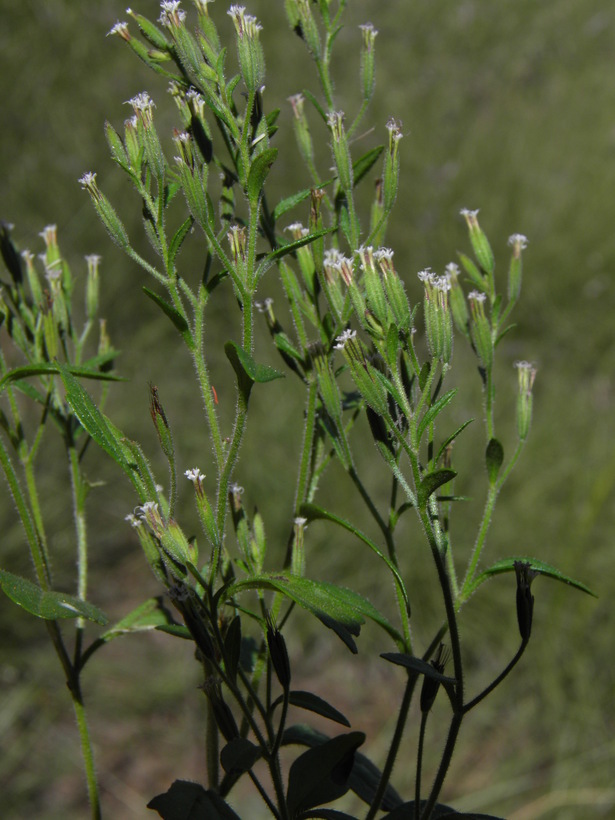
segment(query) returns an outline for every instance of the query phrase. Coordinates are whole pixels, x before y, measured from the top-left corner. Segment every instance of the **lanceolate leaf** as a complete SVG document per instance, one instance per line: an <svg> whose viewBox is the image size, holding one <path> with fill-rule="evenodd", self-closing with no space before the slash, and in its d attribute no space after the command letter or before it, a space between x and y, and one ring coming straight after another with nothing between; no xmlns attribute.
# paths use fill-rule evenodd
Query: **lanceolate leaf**
<svg viewBox="0 0 615 820"><path fill-rule="evenodd" d="M418 490L418 497L417 499L419 506L423 506L431 495L441 486L449 482L457 475L456 471L449 469L439 469L425 475L421 481Z"/></svg>
<svg viewBox="0 0 615 820"><path fill-rule="evenodd" d="M273 163L275 160L278 152L278 148L268 148L256 157L252 163L250 168L247 185L247 192L248 198L252 206L255 207L257 203L264 185L265 180Z"/></svg>
<svg viewBox="0 0 615 820"><path fill-rule="evenodd" d="M168 317L190 347L192 346L192 340L189 331L189 327L186 320L176 308L163 298L147 287L143 287L144 292Z"/></svg>
<svg viewBox="0 0 615 820"><path fill-rule="evenodd" d="M273 210L273 220L276 221L287 212L309 197L311 193L311 189L308 188L303 190L280 201Z"/></svg>
<svg viewBox="0 0 615 820"><path fill-rule="evenodd" d="M409 669L434 680L440 683L449 684L455 684L455 678L444 675L440 673L429 663L420 658L402 653L382 653L381 657L386 660Z"/></svg>
<svg viewBox="0 0 615 820"><path fill-rule="evenodd" d="M435 459L435 463L438 463L447 446L452 443L465 428L474 421L474 419L470 419L465 422L452 434L443 442L439 449Z"/></svg>
<svg viewBox="0 0 615 820"><path fill-rule="evenodd" d="M488 443L485 454L487 471L490 483L495 484L500 469L504 459L504 450L502 445L499 440L495 438L491 438Z"/></svg>
<svg viewBox="0 0 615 820"><path fill-rule="evenodd" d="M594 597L599 597L591 589L582 583L567 576L551 565L531 557L514 556L500 561L490 567L481 573L474 579L468 592L468 596L474 592L479 585L493 576L499 574L507 572L514 572L514 564L518 562L530 564L531 570L541 575L544 575L569 585Z"/></svg>
<svg viewBox="0 0 615 820"><path fill-rule="evenodd" d="M147 804L147 808L154 810L165 820L242 820L222 798L212 791L206 791L200 784L188 781L176 780L166 792L156 796Z"/></svg>
<svg viewBox="0 0 615 820"><path fill-rule="evenodd" d="M356 186L361 180L371 169L378 159L384 149L383 144L372 149L358 159L353 164L353 172L354 186Z"/></svg>
<svg viewBox="0 0 615 820"><path fill-rule="evenodd" d="M452 389L439 398L426 412L419 425L417 432L419 440L427 427L437 416L453 399L457 391L456 389Z"/></svg>
<svg viewBox="0 0 615 820"><path fill-rule="evenodd" d="M172 614L165 606L163 596L158 596L147 600L106 631L100 636L100 640L106 642L120 635L136 632L152 630L164 625L174 624Z"/></svg>
<svg viewBox="0 0 615 820"><path fill-rule="evenodd" d="M279 378L283 378L284 374L267 365L257 365L251 355L235 342L230 341L225 344L225 352L236 373L238 382L238 387L247 405L252 386L255 382L260 383L268 382Z"/></svg>
<svg viewBox="0 0 615 820"><path fill-rule="evenodd" d="M350 723L345 716L326 701L312 693L300 690L294 690L289 693L289 703L296 707L308 710L348 727L350 727ZM271 705L271 710L273 710L283 702L283 696L279 696Z"/></svg>
<svg viewBox="0 0 615 820"><path fill-rule="evenodd" d="M72 595L54 591L46 591L30 581L7 571L0 570L0 586L8 597L15 603L37 617L47 620L61 619L82 617L105 626L108 620L105 614L98 608Z"/></svg>
<svg viewBox="0 0 615 820"><path fill-rule="evenodd" d="M398 570L390 560L378 547L375 543L349 522L313 504L302 504L300 510L300 514L311 520L321 519L330 521L337 524L353 534L362 541L384 561L394 576L407 608L408 614L410 611L410 604L403 580Z"/></svg>
<svg viewBox="0 0 615 820"><path fill-rule="evenodd" d="M243 591L251 589L267 589L279 592L312 613L326 626L332 629L353 653L358 652L352 636L358 636L365 619L369 618L382 627L396 642L402 640L401 635L371 603L354 591L325 582L319 582L296 576L286 576L275 574L252 577L232 584L225 589L225 597L229 599Z"/></svg>
<svg viewBox="0 0 615 820"><path fill-rule="evenodd" d="M326 229L318 230L290 243L285 244L268 254L267 258L267 262L277 259L289 254L302 247L309 244L314 241L335 231L337 228L328 228Z"/></svg>
<svg viewBox="0 0 615 820"><path fill-rule="evenodd" d="M89 395L81 386L66 366L58 365L59 369L66 391L66 398L83 427L96 443L104 449L129 475L132 471L125 458L121 445L115 437L105 419Z"/></svg>
<svg viewBox="0 0 615 820"><path fill-rule="evenodd" d="M8 384L36 376L56 374L60 373L60 365L51 362L20 366L9 371L0 380L0 392L2 392ZM82 378L107 381L125 381L122 377L88 367L68 365L64 368L73 375Z"/></svg>

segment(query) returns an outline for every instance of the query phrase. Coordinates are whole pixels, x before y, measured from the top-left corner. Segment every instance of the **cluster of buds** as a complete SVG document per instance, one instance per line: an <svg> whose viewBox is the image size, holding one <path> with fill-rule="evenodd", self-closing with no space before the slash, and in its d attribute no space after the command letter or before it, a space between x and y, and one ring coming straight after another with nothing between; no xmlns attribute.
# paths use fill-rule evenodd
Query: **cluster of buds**
<svg viewBox="0 0 615 820"><path fill-rule="evenodd" d="M233 5L228 12L232 19L236 29L238 54L241 72L245 84L249 92L253 94L260 90L263 85L265 77L265 62L263 50L259 37L259 33L262 29L256 18L245 13L245 6Z"/></svg>
<svg viewBox="0 0 615 820"><path fill-rule="evenodd" d="M423 282L425 290L424 311L426 335L429 348L431 355L446 364L450 362L453 344L452 317L448 296L451 286L448 275L438 276L429 268L418 273L419 280Z"/></svg>

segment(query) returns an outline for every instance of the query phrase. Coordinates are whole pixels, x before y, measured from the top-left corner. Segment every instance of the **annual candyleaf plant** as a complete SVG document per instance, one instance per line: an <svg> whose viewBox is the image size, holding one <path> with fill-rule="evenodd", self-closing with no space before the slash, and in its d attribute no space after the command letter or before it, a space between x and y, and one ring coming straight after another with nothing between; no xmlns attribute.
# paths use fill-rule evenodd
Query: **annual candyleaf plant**
<svg viewBox="0 0 615 820"><path fill-rule="evenodd" d="M190 355L211 443L186 470L179 425L202 422L168 419L158 387L151 385L149 410L169 472L156 476L141 444L128 438L105 412L107 392L119 378L114 350L99 314L99 257L88 257L85 278L71 271L51 225L42 232L46 248L40 260L18 251L9 225L2 226L2 356L0 360L0 460L33 562L31 579L1 571L1 589L18 605L44 621L63 670L77 719L93 818L103 815L85 712L81 673L107 641L151 627L194 643L207 719L207 763L200 784L176 779L147 805L164 818L235 818L243 813L232 792L239 779L249 779L272 818L350 818L335 802L351 789L364 803L363 818L417 819L488 816L458 813L439 799L462 723L519 663L532 635L533 581L539 574L588 590L538 558L521 554L489 564L486 542L498 497L524 447L531 427L535 367L517 361L516 446L505 452L494 413L496 358L507 354L502 344L520 297L526 237L512 234L509 258L498 265L475 210L463 210L469 248L441 272L412 273L411 261L397 258L385 242L392 209L409 195L400 181L400 121L374 124L383 144L356 150L374 89L376 28L363 24L356 38L360 66L357 100L345 111L338 110L331 61L347 0L274 0L289 24L289 47L308 49L321 93L297 90L286 103L297 146L285 163L304 165L311 185L297 191L287 176L282 196L271 192L270 173L279 160L276 136L280 111L268 98L260 22L242 6L230 6L235 42L224 43L218 31L226 10L208 0L195 0L190 8L164 1L156 23L133 11L110 31L168 83L169 100L142 92L129 101L132 113L122 126L107 121L105 132L111 155L130 183L150 250L130 234L94 171L79 180L112 240L145 274L144 292L176 330L176 344ZM370 619L382 633L382 651L373 664L395 664L406 682L385 756L370 761L370 743L323 694L296 688L284 630L290 622L313 618L338 637L340 653L359 651L361 626ZM97 589L88 589L88 549L97 543L87 529L85 460L94 445L103 449L133 488L126 516L161 591L111 627L96 605ZM455 458L455 445L472 420L449 422L459 387L449 387L457 345L470 346L483 395L485 506L469 554L456 543L449 525L459 504L456 477L467 468ZM478 692L464 662L462 609L488 579L503 572L515 582L519 649L498 675ZM50 557L50 539L39 496L41 439L56 434L64 446L71 483L78 573L71 594L55 589ZM278 379L304 392L303 430L284 464L241 460L252 398ZM332 542L342 530L354 536L354 550L372 552L395 597L394 615L383 613L347 585L324 582L317 564L306 560L314 520L324 521ZM249 510L239 482L242 474L274 468L295 491L282 561L273 562L265 518ZM414 629L413 574L399 556L429 551L441 615L429 632ZM374 526L374 538L318 493L322 477L337 462ZM372 459L386 466L389 502L385 505L371 495L354 453L366 443L358 431L363 416L373 443ZM434 771L423 766L430 713L437 697L448 702L448 735ZM209 333L208 319L225 289L234 295L239 332L226 338ZM405 735L416 738L414 790L402 796L395 788L395 763ZM223 349L236 397L233 407L219 401L209 362ZM179 496L191 496L202 528L196 537L183 526L178 509ZM276 368L255 359L255 335L268 334L279 356ZM159 133L158 110L168 105L176 109L173 134ZM183 250L192 242L204 249L198 270L183 265ZM358 205L356 188L377 178L368 213ZM414 515L421 538L399 539L399 521ZM271 280L279 281L287 303L279 305L260 295ZM330 720L328 735L309 727L310 712ZM418 702L417 719L409 719L412 700ZM326 160L314 144L331 146Z"/></svg>

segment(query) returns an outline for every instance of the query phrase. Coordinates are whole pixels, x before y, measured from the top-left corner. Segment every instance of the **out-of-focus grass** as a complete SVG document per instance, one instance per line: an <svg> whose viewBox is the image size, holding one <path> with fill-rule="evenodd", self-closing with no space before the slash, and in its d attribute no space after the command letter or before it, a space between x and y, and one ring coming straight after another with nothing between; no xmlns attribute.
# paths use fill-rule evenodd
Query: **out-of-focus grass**
<svg viewBox="0 0 615 820"><path fill-rule="evenodd" d="M508 235L518 230L530 236L518 328L503 345L498 409L505 445L513 440L514 359L529 358L538 364L534 424L527 451L501 498L487 553L493 560L514 553L537 555L591 585L601 596L597 602L540 578L535 582L535 634L519 669L466 723L445 797L456 805L526 820L545 817L566 820L612 815L613 705L613 505L615 450L612 442L615 350L613 335L615 240L612 223L615 170L615 10L600 0L501 0L417 0L411 3L350 2L336 65L340 108L356 106L358 23L371 19L378 29L378 96L366 122L378 131L363 138L356 151L384 138L384 121L393 113L403 121L402 185L389 239L413 300L420 297L414 273L428 265L439 271L468 243L457 210L478 207L504 275ZM156 380L189 467L198 459L206 473L209 448L191 387L191 368L174 335L139 291L145 279L107 241L76 181L86 169L97 170L103 190L120 202L133 234L139 230L139 206L109 159L102 132L105 117L119 126L129 111L122 102L147 87L155 100L161 130L169 135L175 117L161 82L106 33L125 8L116 1L89 5L50 0L40 4L4 4L0 51L5 128L1 132L0 217L15 223L18 242L36 252L36 232L57 221L61 244L74 266L85 252L102 252L106 309L115 343L125 350L119 367L133 382L116 388L108 411L130 435L144 439L155 454L146 408L146 380ZM196 669L184 647L164 638L119 640L95 658L84 687L99 758L107 817L145 817L144 801L176 777L203 779L202 698L196 690ZM85 816L78 746L58 665L47 646L43 628L1 598L0 633L3 817L75 818ZM271 539L282 547L292 500L292 482L279 483L297 445L279 431L300 429L301 399L277 381L254 395L254 414L240 475L248 505L259 504ZM92 500L92 599L118 617L155 588L122 519L132 502L105 462L92 451L90 471L109 480ZM387 729L392 724L391 704L402 683L395 670L366 666L367 653L382 649L368 628L361 644L364 656L338 664L333 639L310 624L293 638L315 687L348 712L356 728ZM497 673L517 645L512 582L497 578L465 608L462 627L473 690ZM261 19L269 72L265 104L282 106L280 144L289 145L290 117L282 101L311 81L309 62L285 27L280 1L254 0L248 8ZM391 589L374 587L372 558L322 524L308 531L308 569L322 577L342 579L385 606ZM49 447L43 485L53 523L56 574L66 589L74 582L70 515L58 506L67 486L59 454ZM458 444L457 459L473 458L474 469L461 480L460 490L474 498L453 525L462 567L481 506L483 443L477 423ZM430 563L418 554L410 522L403 563L414 594L417 637L423 637L434 606L429 591ZM7 499L2 502L2 565L27 573L29 569ZM460 397L451 414L461 420L480 406L479 380L458 344ZM356 505L341 471L333 471L322 491L351 513ZM304 182L291 160L282 160L271 181L283 195ZM371 473L375 489L383 475L364 427L364 448L357 444L358 459ZM233 402L227 363L221 357L213 366L222 401ZM226 324L225 293L211 320L211 338L233 335ZM410 783L415 759L409 742L395 774L397 784ZM242 793L235 804L243 817L259 817ZM374 734L371 749L377 759L384 751L386 738ZM144 0L135 9L156 18L158 6ZM210 9L230 29L221 0ZM198 254L184 257L187 273L198 267ZM321 156L327 157L326 135L321 131ZM263 341L258 356L273 356ZM271 279L262 291L277 292Z"/></svg>

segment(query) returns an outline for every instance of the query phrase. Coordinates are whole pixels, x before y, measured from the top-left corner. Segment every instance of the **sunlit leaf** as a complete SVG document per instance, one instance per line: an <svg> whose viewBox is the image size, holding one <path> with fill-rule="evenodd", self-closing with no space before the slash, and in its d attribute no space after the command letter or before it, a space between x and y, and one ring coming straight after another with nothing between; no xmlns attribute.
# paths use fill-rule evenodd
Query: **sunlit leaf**
<svg viewBox="0 0 615 820"><path fill-rule="evenodd" d="M106 615L99 609L91 604L76 597L62 592L44 590L27 579L4 570L0 570L0 586L6 595L15 603L37 617L48 620L76 618L81 617L105 626L108 621Z"/></svg>

